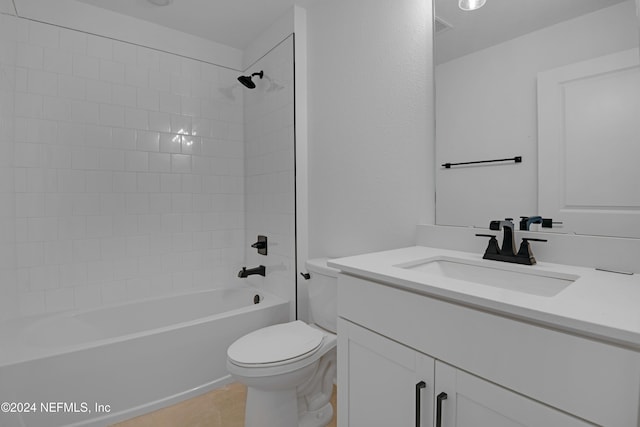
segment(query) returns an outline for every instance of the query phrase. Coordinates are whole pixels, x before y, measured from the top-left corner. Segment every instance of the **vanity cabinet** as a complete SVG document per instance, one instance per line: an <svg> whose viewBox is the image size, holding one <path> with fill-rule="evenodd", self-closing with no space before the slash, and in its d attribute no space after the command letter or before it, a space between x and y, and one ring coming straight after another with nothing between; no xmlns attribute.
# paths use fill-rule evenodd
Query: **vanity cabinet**
<svg viewBox="0 0 640 427"><path fill-rule="evenodd" d="M550 426L585 427L592 425L465 372L345 320L341 319L339 324L341 353L339 364L343 365L344 375L339 375L341 406L338 412L338 422L339 426L362 427L378 426L493 427ZM440 423L436 416L440 406Z"/></svg>
<svg viewBox="0 0 640 427"><path fill-rule="evenodd" d="M640 354L636 351L509 318L490 312L453 303L388 285L340 273L338 284L338 381L340 388L338 399L338 426L343 427L397 426L474 427L548 426L576 427L596 425L630 427L640 426ZM439 399L441 406L441 425L436 420ZM420 423L416 423L417 408L420 413ZM416 387L424 381L424 388Z"/></svg>

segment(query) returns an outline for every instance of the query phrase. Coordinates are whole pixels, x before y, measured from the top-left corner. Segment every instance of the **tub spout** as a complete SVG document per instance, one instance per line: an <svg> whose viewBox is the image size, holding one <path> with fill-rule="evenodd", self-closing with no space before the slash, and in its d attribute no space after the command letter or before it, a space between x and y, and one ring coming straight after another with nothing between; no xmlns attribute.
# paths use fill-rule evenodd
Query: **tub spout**
<svg viewBox="0 0 640 427"><path fill-rule="evenodd" d="M245 278L251 275L258 275L265 276L266 272L266 270L265 266L261 265L259 266L254 268L248 269L244 266L240 272L239 270L238 277L241 278Z"/></svg>

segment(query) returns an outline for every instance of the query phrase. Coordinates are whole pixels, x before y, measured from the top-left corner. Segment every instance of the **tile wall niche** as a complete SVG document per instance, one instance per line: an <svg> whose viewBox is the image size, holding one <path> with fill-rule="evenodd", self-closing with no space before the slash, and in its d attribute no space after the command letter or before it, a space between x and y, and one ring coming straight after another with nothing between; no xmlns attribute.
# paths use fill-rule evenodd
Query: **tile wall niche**
<svg viewBox="0 0 640 427"><path fill-rule="evenodd" d="M294 98L293 35L291 35L245 72L250 73L264 71L264 79L253 78L258 87L252 90L244 89L246 162L246 260L248 268L265 264L267 277L251 276L250 280L262 288L290 301L296 301L295 216L295 174ZM259 234L269 236L268 256L259 255L250 246ZM291 304L291 318L295 318L295 304Z"/></svg>
<svg viewBox="0 0 640 427"><path fill-rule="evenodd" d="M244 260L244 183L243 98L232 94L237 73L221 67L109 39L0 14L0 253L0 319L78 308L85 308L200 287L226 286Z"/></svg>

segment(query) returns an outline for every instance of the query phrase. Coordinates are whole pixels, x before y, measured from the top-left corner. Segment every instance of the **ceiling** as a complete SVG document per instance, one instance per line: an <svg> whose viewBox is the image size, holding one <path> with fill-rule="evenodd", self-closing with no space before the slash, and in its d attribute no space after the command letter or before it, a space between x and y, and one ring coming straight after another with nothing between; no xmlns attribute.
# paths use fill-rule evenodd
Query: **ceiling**
<svg viewBox="0 0 640 427"><path fill-rule="evenodd" d="M436 63L442 63L470 53L569 19L626 1L632 2L635 0L487 0L485 6L475 11L465 12L459 9L457 0L435 0L435 16L449 24L453 27L437 34L435 39L436 47Z"/></svg>
<svg viewBox="0 0 640 427"><path fill-rule="evenodd" d="M201 37L224 45L243 50L254 40L282 16L295 4L303 5L308 4L310 0L175 0L167 6L157 6L150 3L146 0L75 0L83 3L92 5Z"/></svg>

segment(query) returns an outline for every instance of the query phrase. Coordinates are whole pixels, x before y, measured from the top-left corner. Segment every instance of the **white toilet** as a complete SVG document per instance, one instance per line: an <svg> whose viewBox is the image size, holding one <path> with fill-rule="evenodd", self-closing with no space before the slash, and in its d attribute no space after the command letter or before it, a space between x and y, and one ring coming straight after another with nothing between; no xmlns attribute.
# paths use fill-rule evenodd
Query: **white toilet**
<svg viewBox="0 0 640 427"><path fill-rule="evenodd" d="M326 266L326 259L308 260L306 264L311 277L309 281L309 306L312 324L307 324L299 320L267 327L252 332L240 338L229 347L227 353L227 369L234 378L248 386L245 421L245 427L324 427L330 422L333 415L330 399L336 374L337 280L338 271Z"/></svg>

